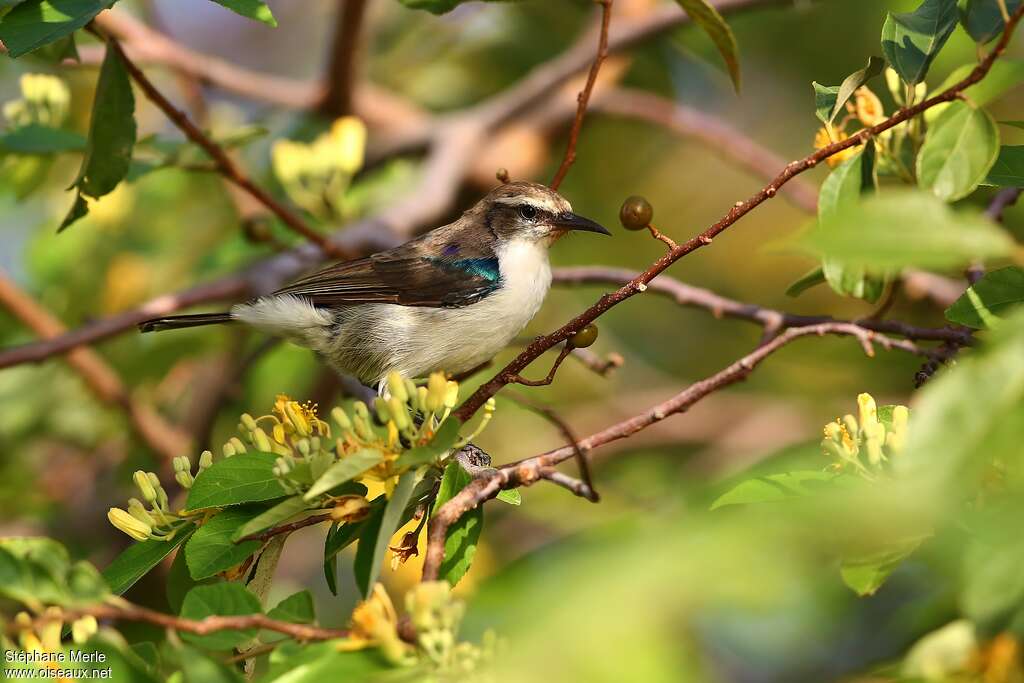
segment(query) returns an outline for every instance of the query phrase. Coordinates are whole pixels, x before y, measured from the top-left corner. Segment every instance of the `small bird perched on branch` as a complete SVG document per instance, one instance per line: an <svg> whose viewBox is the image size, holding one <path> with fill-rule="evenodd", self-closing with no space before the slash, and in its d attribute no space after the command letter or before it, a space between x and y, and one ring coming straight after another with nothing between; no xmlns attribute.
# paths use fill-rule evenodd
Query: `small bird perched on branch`
<svg viewBox="0 0 1024 683"><path fill-rule="evenodd" d="M598 223L573 213L569 202L552 189L535 183L515 182L500 185L455 221L395 248L363 259L336 264L256 300L233 306L229 312L156 318L139 324L142 332L233 322L245 323L321 353L334 368L371 386L380 385L392 370L408 377L422 377L440 369L457 375L490 360L520 332L539 310L552 282L547 248L570 230L611 234Z"/></svg>

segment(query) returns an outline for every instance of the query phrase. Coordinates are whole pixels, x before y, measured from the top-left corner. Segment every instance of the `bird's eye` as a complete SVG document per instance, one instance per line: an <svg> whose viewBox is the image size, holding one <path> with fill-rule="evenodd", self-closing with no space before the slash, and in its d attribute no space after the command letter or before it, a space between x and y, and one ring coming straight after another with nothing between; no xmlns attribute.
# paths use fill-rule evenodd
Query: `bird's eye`
<svg viewBox="0 0 1024 683"><path fill-rule="evenodd" d="M519 207L519 214L523 219L532 221L536 218L538 212L536 208L532 206L528 205L524 205Z"/></svg>

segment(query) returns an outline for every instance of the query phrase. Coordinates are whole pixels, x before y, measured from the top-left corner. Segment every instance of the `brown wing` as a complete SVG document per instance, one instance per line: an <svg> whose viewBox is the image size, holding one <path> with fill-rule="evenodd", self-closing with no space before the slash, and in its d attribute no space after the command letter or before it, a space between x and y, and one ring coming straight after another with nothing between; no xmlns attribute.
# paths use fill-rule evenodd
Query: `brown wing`
<svg viewBox="0 0 1024 683"><path fill-rule="evenodd" d="M500 285L497 257L478 252L470 257L461 253L464 249L454 248L442 249L439 256L428 255L422 244L411 243L402 247L366 258L334 265L282 288L275 294L289 294L309 299L313 305L326 307L372 303L391 303L410 306L439 307L461 307L480 301Z"/></svg>

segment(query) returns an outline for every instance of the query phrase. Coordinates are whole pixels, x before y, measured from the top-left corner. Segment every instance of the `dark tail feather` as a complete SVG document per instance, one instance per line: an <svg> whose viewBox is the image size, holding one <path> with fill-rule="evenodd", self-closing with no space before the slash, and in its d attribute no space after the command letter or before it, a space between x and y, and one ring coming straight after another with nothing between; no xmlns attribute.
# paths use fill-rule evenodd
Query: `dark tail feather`
<svg viewBox="0 0 1024 683"><path fill-rule="evenodd" d="M231 314L227 312L217 313L180 315L151 319L138 324L138 328L142 333L172 329L178 329L216 324L227 323L233 321Z"/></svg>

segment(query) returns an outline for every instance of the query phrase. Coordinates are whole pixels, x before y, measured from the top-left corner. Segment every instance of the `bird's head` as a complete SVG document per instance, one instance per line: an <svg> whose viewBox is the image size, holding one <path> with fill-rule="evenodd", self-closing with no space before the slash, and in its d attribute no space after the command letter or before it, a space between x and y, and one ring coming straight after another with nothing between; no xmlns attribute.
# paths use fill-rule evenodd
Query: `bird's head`
<svg viewBox="0 0 1024 683"><path fill-rule="evenodd" d="M570 203L555 191L543 185L526 182L509 182L496 188L480 201L477 207L491 232L500 240L517 240L524 239L550 244L570 231L585 231L611 235L609 231L596 222L573 213Z"/></svg>

